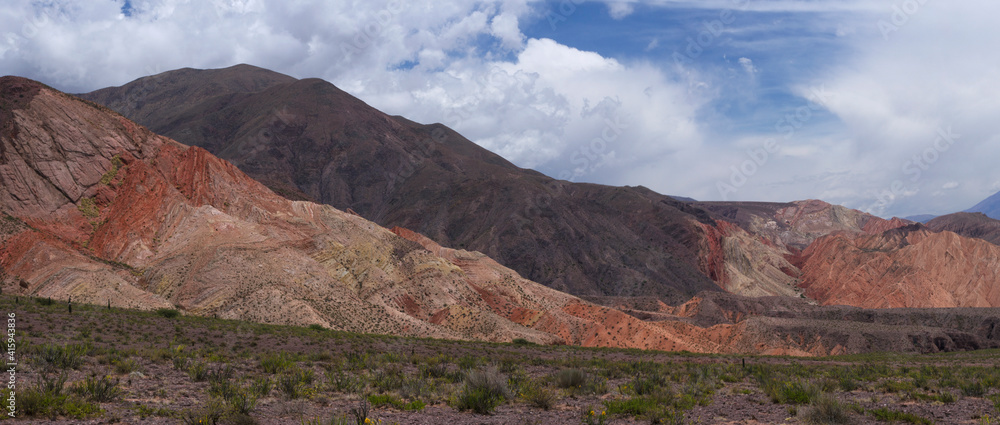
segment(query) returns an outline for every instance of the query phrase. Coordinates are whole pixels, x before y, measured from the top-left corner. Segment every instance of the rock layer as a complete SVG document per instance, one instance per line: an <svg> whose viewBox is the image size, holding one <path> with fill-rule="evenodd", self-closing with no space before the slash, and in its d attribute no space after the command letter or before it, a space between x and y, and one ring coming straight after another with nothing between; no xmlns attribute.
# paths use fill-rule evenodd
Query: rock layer
<svg viewBox="0 0 1000 425"><path fill-rule="evenodd" d="M808 296L826 305L839 304L870 308L919 307L1000 307L1000 247L978 239L966 238L948 231L933 233L917 223L878 234L854 236L839 234L821 237L804 251L798 265L803 274L802 286Z"/></svg>
<svg viewBox="0 0 1000 425"><path fill-rule="evenodd" d="M612 308L596 305L528 280L479 252L444 248L423 235L399 227L391 231L358 216L315 203L285 199L200 147L189 147L154 134L116 114L27 80L5 76L0 82L4 111L0 141L0 206L6 214L0 229L0 263L5 291L143 309L175 307L191 314L282 324L318 324L332 329L429 337L509 341L518 337L541 343L716 352L734 350L720 343L717 330L707 330L684 322L650 323Z"/></svg>

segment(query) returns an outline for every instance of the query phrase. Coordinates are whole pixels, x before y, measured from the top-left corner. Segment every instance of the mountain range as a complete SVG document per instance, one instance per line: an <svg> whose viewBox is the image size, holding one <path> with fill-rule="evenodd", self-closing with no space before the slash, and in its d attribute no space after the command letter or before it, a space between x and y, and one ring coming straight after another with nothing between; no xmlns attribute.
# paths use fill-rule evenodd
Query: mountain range
<svg viewBox="0 0 1000 425"><path fill-rule="evenodd" d="M313 324L350 331L501 341L523 338L536 342L675 350L811 355L879 350L933 351L1000 346L997 249L990 219L974 215L944 216L924 225L901 219L888 220L816 200L782 203L718 203L676 199L639 187L615 187L559 181L513 165L439 124L424 125L381 113L323 80L301 80L246 65L219 70L178 70L80 96L87 102L17 76L0 79L0 206L5 214L0 245L3 288L20 293L139 308L178 307L187 313L272 323Z"/></svg>

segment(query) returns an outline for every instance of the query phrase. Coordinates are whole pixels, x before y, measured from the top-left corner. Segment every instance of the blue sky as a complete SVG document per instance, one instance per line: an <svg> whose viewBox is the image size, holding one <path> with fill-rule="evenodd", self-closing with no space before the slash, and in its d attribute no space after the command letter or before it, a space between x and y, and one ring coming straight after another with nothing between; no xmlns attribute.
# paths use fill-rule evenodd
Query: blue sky
<svg viewBox="0 0 1000 425"><path fill-rule="evenodd" d="M28 76L70 92L83 92L182 67L215 68L246 62L294 76L324 78L383 111L423 122L442 122L515 163L559 178L616 185L643 185L660 192L710 200L784 201L817 198L886 216L959 211L1000 190L1000 170L993 165L1000 151L995 115L1000 114L1000 58L993 50L1000 38L991 19L1000 12L1000 4L983 0L569 0L558 2L522 0L389 1L253 0L9 0L0 5L0 73Z"/></svg>

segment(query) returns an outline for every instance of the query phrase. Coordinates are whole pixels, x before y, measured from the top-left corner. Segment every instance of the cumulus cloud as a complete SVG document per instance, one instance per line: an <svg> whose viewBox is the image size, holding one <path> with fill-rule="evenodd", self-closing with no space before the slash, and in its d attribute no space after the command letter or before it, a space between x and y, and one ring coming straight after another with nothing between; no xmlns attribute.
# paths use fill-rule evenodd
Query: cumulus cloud
<svg viewBox="0 0 1000 425"><path fill-rule="evenodd" d="M675 0L596 0L602 19L635 20L637 7L645 13L690 14L698 24L686 29L637 27L631 54L575 48L565 31L542 36L526 32L552 5L529 0L333 2L318 0L149 0L119 1L7 0L0 5L0 73L29 76L70 92L83 92L182 67L217 68L245 62L299 77L323 77L381 110L423 122L442 122L521 166L534 167L556 177L613 184L642 184L660 191L703 199L784 200L820 198L882 214L943 213L966 208L995 191L1000 172L989 160L1000 154L1000 137L992 124L1000 110L1000 58L989 49L1000 42L1000 32L988 31L1000 5L983 0L955 3L921 2L919 9L898 13L890 0L791 1ZM662 46L686 46L708 33L701 55L681 64L663 54ZM706 28L701 21L720 18L724 9L735 9L734 22ZM825 55L800 58L802 44L823 46ZM940 143L942 131L959 135L952 143ZM569 19L596 19L580 8ZM821 103L813 99L817 88L830 93ZM723 196L719 182L739 189ZM777 142L764 158L760 152L772 139Z"/></svg>
<svg viewBox="0 0 1000 425"><path fill-rule="evenodd" d="M959 4L924 3L918 8L905 11L889 8L871 16L871 31L852 47L858 52L846 66L832 68L822 79L837 96L827 106L845 124L861 173L868 176L868 183L855 186L866 190L865 197L852 201L854 205L887 215L921 211L943 213L963 209L995 191L991 185L1000 175L992 160L1000 151L996 143L995 116L1000 113L1000 89L995 83L1000 75L1000 58L993 54L991 47L1000 41L1000 32L981 30L989 27L993 16L1000 12L1000 4L983 1L972 1ZM880 208L876 200L896 181L902 182L909 192L930 192L936 188L951 189L948 196L928 200L919 196L887 203ZM955 135L952 141L941 136L947 133Z"/></svg>

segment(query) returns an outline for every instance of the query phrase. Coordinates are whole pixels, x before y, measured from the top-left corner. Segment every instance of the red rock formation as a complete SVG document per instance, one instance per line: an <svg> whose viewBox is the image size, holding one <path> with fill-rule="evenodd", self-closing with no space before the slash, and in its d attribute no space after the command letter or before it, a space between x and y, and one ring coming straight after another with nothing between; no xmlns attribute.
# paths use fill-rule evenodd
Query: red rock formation
<svg viewBox="0 0 1000 425"><path fill-rule="evenodd" d="M9 225L0 226L0 259L7 291L61 298L73 295L74 301L143 308L178 307L190 314L216 314L221 317L272 323L311 324L352 331L502 341L523 338L542 343L567 343L579 345L720 351L725 348L699 337L698 328L686 325L666 326L646 322L613 309L592 304L527 280L481 253L445 248L419 234L398 227L391 232L360 217L326 206L283 199L229 164L196 147L188 147L153 134L118 116L25 79L0 78L0 93L5 97L0 154L0 207L10 215Z"/></svg>
<svg viewBox="0 0 1000 425"><path fill-rule="evenodd" d="M154 134L112 113L24 79L2 78L0 90L0 207L8 215L0 221L0 264L5 291L59 298L72 296L74 301L140 308L178 307L188 314L214 314L226 318L288 324L316 324L349 331L500 341L523 338L542 343L718 352L821 354L865 350L818 333L806 334L778 318L747 314L730 314L724 322L699 323L713 317L711 308L688 306L673 316L663 302L654 302L657 322L645 321L617 309L595 305L528 280L480 253L446 248L417 233L400 228L388 230L358 216L329 207L280 197L227 163L198 148L185 146ZM779 264L763 250L768 243L725 221L702 229L713 237L707 242L708 263L731 286L761 270L778 270ZM895 240L881 244L881 250L904 245ZM699 220L681 224L698 227Z"/></svg>
<svg viewBox="0 0 1000 425"><path fill-rule="evenodd" d="M802 285L808 296L826 305L839 304L870 308L922 307L1000 307L1000 268L997 263L1000 258L1000 247L978 239L966 238L950 232L932 233L918 224L874 235L851 236L842 234L822 237L804 251L800 265L803 275Z"/></svg>

